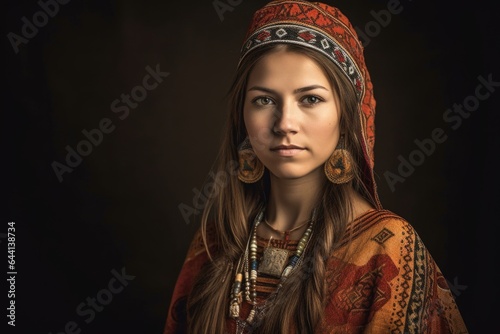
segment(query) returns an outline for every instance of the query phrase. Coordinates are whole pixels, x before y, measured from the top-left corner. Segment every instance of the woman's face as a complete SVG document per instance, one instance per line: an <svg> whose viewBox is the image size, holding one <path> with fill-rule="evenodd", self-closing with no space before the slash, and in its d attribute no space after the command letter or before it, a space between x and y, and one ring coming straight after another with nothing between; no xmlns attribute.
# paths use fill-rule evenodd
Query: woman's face
<svg viewBox="0 0 500 334"><path fill-rule="evenodd" d="M249 76L243 111L245 125L253 148L257 156L273 175L279 178L300 178L313 173L323 173L322 167L337 145L340 133L339 125L340 113L336 96L327 78L315 61L305 55L281 50L267 55L256 64Z"/></svg>

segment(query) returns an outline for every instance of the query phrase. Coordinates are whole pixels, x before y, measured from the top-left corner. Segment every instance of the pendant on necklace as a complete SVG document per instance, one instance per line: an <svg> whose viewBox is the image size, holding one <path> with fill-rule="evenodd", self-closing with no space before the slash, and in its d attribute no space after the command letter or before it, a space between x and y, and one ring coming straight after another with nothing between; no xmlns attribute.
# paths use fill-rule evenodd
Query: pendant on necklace
<svg viewBox="0 0 500 334"><path fill-rule="evenodd" d="M258 268L258 273L270 275L276 277L280 278L284 269L287 264L289 257L289 250L272 247L267 247L264 251L263 256Z"/></svg>

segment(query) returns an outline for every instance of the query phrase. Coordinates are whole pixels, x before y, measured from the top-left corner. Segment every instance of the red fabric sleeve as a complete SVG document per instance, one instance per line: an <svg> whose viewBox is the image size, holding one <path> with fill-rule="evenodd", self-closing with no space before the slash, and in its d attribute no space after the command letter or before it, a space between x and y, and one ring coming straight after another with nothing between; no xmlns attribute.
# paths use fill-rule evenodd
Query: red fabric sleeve
<svg viewBox="0 0 500 334"><path fill-rule="evenodd" d="M187 298L192 288L195 279L204 263L209 259L202 238L200 228L196 233L191 243L187 253L186 258L179 274L172 296L168 312L166 323L164 330L164 334L175 334L186 333L187 329Z"/></svg>

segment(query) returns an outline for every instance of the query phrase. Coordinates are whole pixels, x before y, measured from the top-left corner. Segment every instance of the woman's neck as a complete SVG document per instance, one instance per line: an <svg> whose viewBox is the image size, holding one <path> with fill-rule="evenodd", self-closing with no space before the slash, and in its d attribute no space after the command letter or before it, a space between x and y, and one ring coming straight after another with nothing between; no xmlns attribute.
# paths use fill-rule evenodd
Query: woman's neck
<svg viewBox="0 0 500 334"><path fill-rule="evenodd" d="M315 205L321 192L323 185L327 178L320 173L312 173L301 178L295 179L280 179L271 174L271 185L266 214L267 221L276 229L282 231L288 231L310 219Z"/></svg>
<svg viewBox="0 0 500 334"><path fill-rule="evenodd" d="M302 224L311 218L313 209L322 193L325 182L329 182L323 173L312 173L299 179L280 179L271 174L271 184L269 197L265 215L268 223L275 229L282 232L289 231ZM352 217L349 218L352 220L374 207L360 196L355 190L351 188L348 194L353 207Z"/></svg>

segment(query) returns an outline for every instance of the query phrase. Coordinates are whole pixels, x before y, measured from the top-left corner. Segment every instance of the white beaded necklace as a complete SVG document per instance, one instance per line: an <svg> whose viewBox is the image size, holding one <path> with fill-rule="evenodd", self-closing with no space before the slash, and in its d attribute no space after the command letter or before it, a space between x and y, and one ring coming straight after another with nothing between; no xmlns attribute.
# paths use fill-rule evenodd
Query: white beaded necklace
<svg viewBox="0 0 500 334"><path fill-rule="evenodd" d="M297 266L301 257L305 250L312 232L312 228L317 216L317 209L313 210L312 217L306 230L301 238L293 255L290 258L287 250L271 247L267 247L264 253L261 263L259 264L257 258L257 228L263 219L265 208L263 208L257 215L254 220L252 232L248 240L245 252L240 259L236 269L235 279L231 290L229 314L233 319L239 320L240 308L243 299L242 290L243 276L245 279L245 300L253 306L246 320L247 324L252 324L256 313L257 299L256 285L258 272L274 276L280 278L278 290L290 274Z"/></svg>

